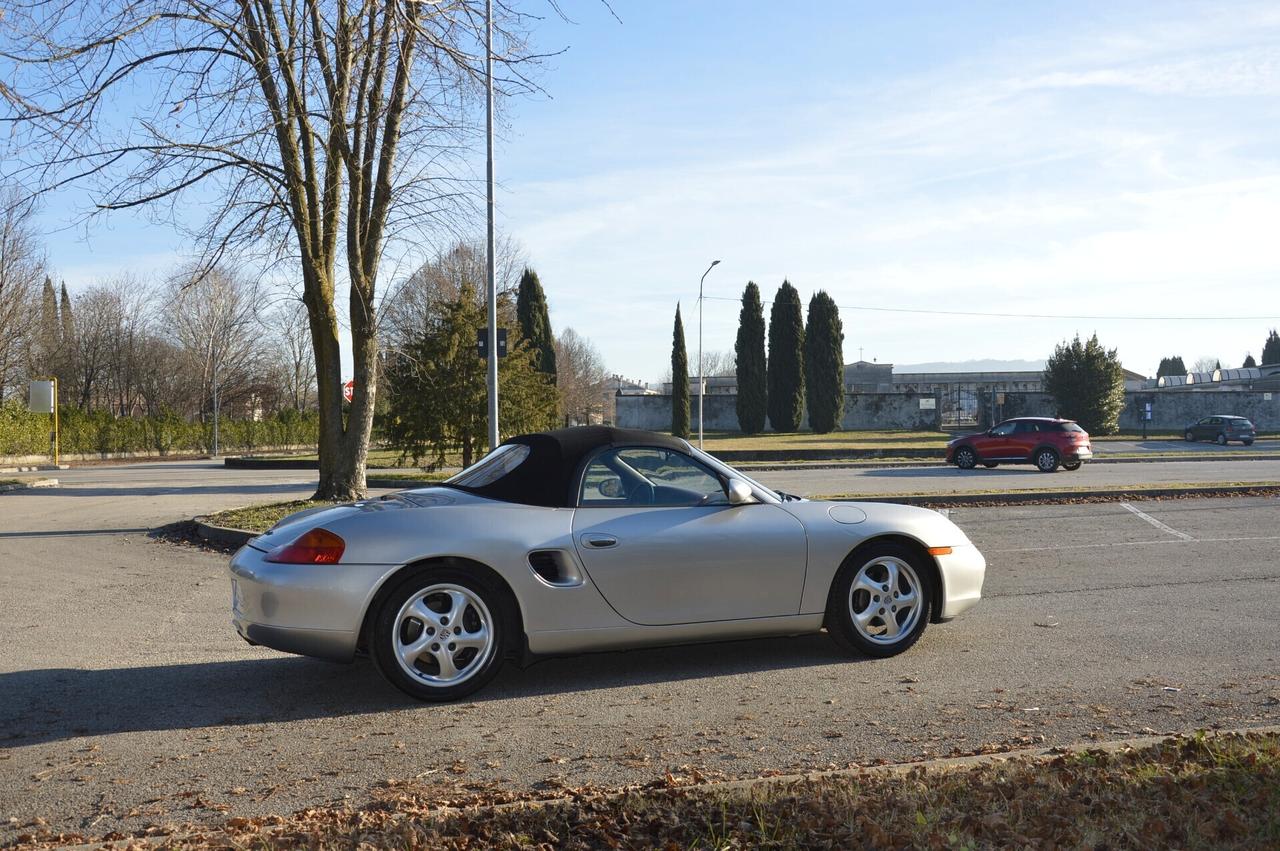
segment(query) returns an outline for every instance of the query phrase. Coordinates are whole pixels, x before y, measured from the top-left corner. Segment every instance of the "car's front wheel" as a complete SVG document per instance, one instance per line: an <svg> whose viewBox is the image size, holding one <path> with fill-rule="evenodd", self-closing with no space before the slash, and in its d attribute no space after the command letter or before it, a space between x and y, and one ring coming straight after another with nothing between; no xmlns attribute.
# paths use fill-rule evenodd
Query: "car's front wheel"
<svg viewBox="0 0 1280 851"><path fill-rule="evenodd" d="M375 619L371 640L372 655L381 673L395 686L415 698L428 701L452 701L479 690L496 675L504 660L505 616L504 599L470 573L453 568L438 568L416 572L403 582L385 599Z"/></svg>
<svg viewBox="0 0 1280 851"><path fill-rule="evenodd" d="M953 457L955 463L958 468L966 470L973 469L978 462L978 457L976 451L970 447L963 446L956 449Z"/></svg>
<svg viewBox="0 0 1280 851"><path fill-rule="evenodd" d="M921 554L900 544L884 543L862 550L847 560L840 570L829 594L825 623L828 631L837 644L847 650L869 656L884 658L903 652L916 642L927 626L934 593L931 574Z"/></svg>
<svg viewBox="0 0 1280 851"><path fill-rule="evenodd" d="M1194 433L1190 430L1185 430L1184 437L1185 441L1190 442L1194 442Z"/></svg>
<svg viewBox="0 0 1280 851"><path fill-rule="evenodd" d="M1244 446L1252 446L1255 440L1252 439L1246 439L1241 441Z"/></svg>
<svg viewBox="0 0 1280 851"><path fill-rule="evenodd" d="M1042 472L1049 473L1055 472L1059 464L1059 458L1058 454L1055 450L1048 448L1042 448L1036 452L1034 459L1035 466Z"/></svg>
<svg viewBox="0 0 1280 851"><path fill-rule="evenodd" d="M1078 470L1081 466L1082 462L1078 461L1073 461L1075 462L1063 463L1063 469L1069 471L1073 471Z"/></svg>

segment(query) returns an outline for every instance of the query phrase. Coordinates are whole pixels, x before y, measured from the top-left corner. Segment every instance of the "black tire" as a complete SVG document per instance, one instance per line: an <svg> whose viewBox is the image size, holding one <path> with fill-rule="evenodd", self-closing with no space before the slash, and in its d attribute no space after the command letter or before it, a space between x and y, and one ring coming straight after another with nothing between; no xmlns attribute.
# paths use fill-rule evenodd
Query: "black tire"
<svg viewBox="0 0 1280 851"><path fill-rule="evenodd" d="M1245 439L1247 440L1242 440L1242 444L1245 446L1252 446L1255 440L1251 439Z"/></svg>
<svg viewBox="0 0 1280 851"><path fill-rule="evenodd" d="M983 466L988 469L992 469L998 467L998 462L983 462Z"/></svg>
<svg viewBox="0 0 1280 851"><path fill-rule="evenodd" d="M1194 434L1192 430L1185 430L1184 437L1185 441L1190 442L1195 442Z"/></svg>
<svg viewBox="0 0 1280 851"><path fill-rule="evenodd" d="M979 460L976 450L969 446L961 446L954 451L953 458L954 462L959 469L968 470L972 469L978 464Z"/></svg>
<svg viewBox="0 0 1280 851"><path fill-rule="evenodd" d="M400 690L419 700L437 702L457 700L479 690L496 676L504 661L508 645L513 639L511 626L514 622L509 611L507 597L471 572L453 567L440 566L413 571L384 599L374 621L370 638L371 655L383 676ZM410 600L435 586L454 586L464 589L476 598L487 611L488 624L484 624L484 615L473 605L468 605L463 614L464 629L456 635L475 631L475 624L483 624L491 630L490 644L483 659L476 660L479 651L468 660L465 649L455 656L463 673L471 663L478 665L465 678L451 685L433 684L427 678L429 671L421 672L420 676L411 676L399 660L395 645L405 636L401 630L413 626L407 621L396 623L402 609Z"/></svg>
<svg viewBox="0 0 1280 851"><path fill-rule="evenodd" d="M826 629L837 645L848 652L878 658L886 658L902 653L916 643L927 627L936 593L934 568L919 551L900 544L886 542L863 549L849 556L839 570L829 593L825 622ZM898 564L910 566L911 576L898 568L909 584L913 578L918 589L915 609L894 615L883 608L878 609L886 616L895 617L895 622L908 627L894 640L876 639L865 637L854 622L853 609L855 605L873 606L877 604L869 598L861 599L868 591L853 588L853 583L865 568L873 572L886 560L892 560ZM867 629L886 629L886 622L876 614ZM875 619L883 621L879 627L874 626ZM899 590L907 586L899 584Z"/></svg>
<svg viewBox="0 0 1280 851"><path fill-rule="evenodd" d="M1078 470L1081 466L1083 462L1077 461L1066 463L1062 464L1063 469L1067 471L1073 471Z"/></svg>
<svg viewBox="0 0 1280 851"><path fill-rule="evenodd" d="M1059 465L1059 456L1056 450L1048 447L1043 447L1035 451L1032 459L1038 470L1045 473L1054 473Z"/></svg>
<svg viewBox="0 0 1280 851"><path fill-rule="evenodd" d="M1216 438L1216 443L1221 446L1226 446L1228 443L1228 439L1224 433L1219 433Z"/></svg>

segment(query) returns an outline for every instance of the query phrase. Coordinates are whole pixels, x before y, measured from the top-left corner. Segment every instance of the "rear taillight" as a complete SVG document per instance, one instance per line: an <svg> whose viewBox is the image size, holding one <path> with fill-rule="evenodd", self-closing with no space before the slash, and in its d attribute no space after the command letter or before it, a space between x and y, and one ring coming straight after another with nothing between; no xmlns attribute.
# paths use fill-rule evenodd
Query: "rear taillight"
<svg viewBox="0 0 1280 851"><path fill-rule="evenodd" d="M290 564L334 564L339 561L345 549L345 542L341 537L325 529L317 528L308 531L292 543L278 547L270 551L265 558L267 562Z"/></svg>

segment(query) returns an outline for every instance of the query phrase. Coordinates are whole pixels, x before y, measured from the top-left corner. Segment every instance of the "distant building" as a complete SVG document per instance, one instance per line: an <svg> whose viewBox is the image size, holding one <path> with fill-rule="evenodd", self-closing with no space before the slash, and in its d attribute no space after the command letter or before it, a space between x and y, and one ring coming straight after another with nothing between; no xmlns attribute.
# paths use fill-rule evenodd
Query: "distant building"
<svg viewBox="0 0 1280 851"><path fill-rule="evenodd" d="M706 376L706 395L736 395L738 391L736 375L728 375L724 376ZM698 393L698 383L696 375L689 378L689 394L695 397ZM673 382L664 382L662 391L663 395L671 395Z"/></svg>

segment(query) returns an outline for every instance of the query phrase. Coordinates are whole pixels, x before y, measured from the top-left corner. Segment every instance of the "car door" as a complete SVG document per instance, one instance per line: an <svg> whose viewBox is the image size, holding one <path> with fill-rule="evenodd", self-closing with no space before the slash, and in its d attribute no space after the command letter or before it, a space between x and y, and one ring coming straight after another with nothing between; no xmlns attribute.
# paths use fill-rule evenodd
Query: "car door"
<svg viewBox="0 0 1280 851"><path fill-rule="evenodd" d="M1008 421L998 425L991 429L978 445L978 451L984 460L994 460L1017 457L1017 452L1014 445L1013 436L1017 423L1013 421Z"/></svg>
<svg viewBox="0 0 1280 851"><path fill-rule="evenodd" d="M1220 421L1219 417L1212 416L1203 418L1197 425L1195 438L1198 440L1211 440L1216 438Z"/></svg>
<svg viewBox="0 0 1280 851"><path fill-rule="evenodd" d="M669 449L645 447L607 448L585 464L573 521L574 544L590 578L608 602L623 618L640 625L664 625L798 614L806 570L807 542L803 526L796 518L775 504L728 505L724 481L692 457Z"/></svg>
<svg viewBox="0 0 1280 851"><path fill-rule="evenodd" d="M1031 421L1017 421L1010 441L1008 455L1024 459L1028 458L1040 442L1042 437L1039 428L1039 424Z"/></svg>

